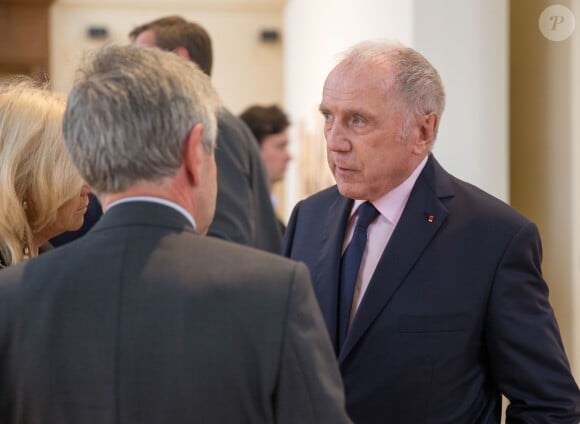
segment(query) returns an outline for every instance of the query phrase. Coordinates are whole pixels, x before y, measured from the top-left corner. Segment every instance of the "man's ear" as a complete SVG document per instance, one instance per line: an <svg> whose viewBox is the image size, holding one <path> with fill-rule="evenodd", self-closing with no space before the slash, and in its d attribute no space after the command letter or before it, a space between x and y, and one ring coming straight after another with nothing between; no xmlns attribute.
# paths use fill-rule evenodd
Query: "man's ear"
<svg viewBox="0 0 580 424"><path fill-rule="evenodd" d="M432 112L419 118L418 127L419 125L419 137L416 142L414 146L414 153L418 155L422 155L426 150L430 149L434 141L438 124L438 115L434 112Z"/></svg>
<svg viewBox="0 0 580 424"><path fill-rule="evenodd" d="M172 52L183 58L188 59L186 60L191 60L191 58L188 51L185 47L179 46L172 50Z"/></svg>
<svg viewBox="0 0 580 424"><path fill-rule="evenodd" d="M185 139L183 160L186 173L189 183L194 186L198 186L200 183L200 168L202 160L201 156L203 153L202 139L204 131L202 124L196 124Z"/></svg>

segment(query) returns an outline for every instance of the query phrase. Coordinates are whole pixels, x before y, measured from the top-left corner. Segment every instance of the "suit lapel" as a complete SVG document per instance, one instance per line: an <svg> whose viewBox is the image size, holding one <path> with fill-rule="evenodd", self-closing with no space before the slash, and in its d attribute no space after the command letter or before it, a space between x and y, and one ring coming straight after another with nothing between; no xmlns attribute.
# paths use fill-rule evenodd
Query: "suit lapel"
<svg viewBox="0 0 580 424"><path fill-rule="evenodd" d="M322 233L324 237L321 241L320 253L317 264L313 269L316 270L316 275L313 275L314 289L318 299L333 345L336 346L337 330L338 300L338 286L340 270L340 262L341 250L347 221L353 202L353 200L337 195L336 199L330 206L327 213Z"/></svg>
<svg viewBox="0 0 580 424"><path fill-rule="evenodd" d="M407 275L447 218L448 211L438 198L452 195L448 174L440 167L432 156L417 181L412 191L403 213L379 261L353 321L338 359L341 364L346 357L391 299L395 292L404 281Z"/></svg>

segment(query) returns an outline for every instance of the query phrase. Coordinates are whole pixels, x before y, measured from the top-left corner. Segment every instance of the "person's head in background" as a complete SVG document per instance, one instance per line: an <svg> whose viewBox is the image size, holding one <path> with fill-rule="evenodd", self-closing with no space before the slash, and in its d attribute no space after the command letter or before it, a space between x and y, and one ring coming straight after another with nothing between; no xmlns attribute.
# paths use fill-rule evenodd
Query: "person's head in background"
<svg viewBox="0 0 580 424"><path fill-rule="evenodd" d="M105 209L114 201L133 196L152 196L166 199L178 204L189 212L195 220L197 231L204 235L214 216L217 185L214 150L217 133L216 111L220 105L209 78L193 63L174 54L153 48L138 48L134 46L109 46L98 51L79 70L77 80L69 96L63 124L65 141L74 162L85 179L99 195Z"/></svg>
<svg viewBox="0 0 580 424"><path fill-rule="evenodd" d="M66 104L65 97L53 93L28 77L11 77L0 81L0 217L0 254L5 267L20 262L28 257L37 255L39 248L51 238L61 233L81 227L88 202L89 189L71 161L62 137L62 120Z"/></svg>
<svg viewBox="0 0 580 424"><path fill-rule="evenodd" d="M197 64L206 75L211 76L213 61L212 45L210 37L206 30L198 24L185 20L182 16L172 15L157 19L139 26L134 29L130 32L129 36L133 44L140 47L157 47L163 50L170 51Z"/></svg>
<svg viewBox="0 0 580 424"><path fill-rule="evenodd" d="M288 162L292 159L288 149L288 138L287 129L289 125L289 121L287 116L277 105L265 106L256 105L248 108L239 116L248 126L254 135L259 144L262 158L267 172L270 187L284 178Z"/></svg>

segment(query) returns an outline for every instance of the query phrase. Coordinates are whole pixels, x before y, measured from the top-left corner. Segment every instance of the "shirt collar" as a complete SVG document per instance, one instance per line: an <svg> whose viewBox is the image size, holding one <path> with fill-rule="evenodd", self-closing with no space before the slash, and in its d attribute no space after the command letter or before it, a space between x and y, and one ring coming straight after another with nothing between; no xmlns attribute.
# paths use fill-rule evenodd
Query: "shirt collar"
<svg viewBox="0 0 580 424"><path fill-rule="evenodd" d="M428 159L427 155L420 164L415 169L407 179L398 186L375 201L371 202L380 213L383 216L393 225L397 223L403 211L415 183L426 164ZM349 219L354 215L360 206L366 200L355 200Z"/></svg>
<svg viewBox="0 0 580 424"><path fill-rule="evenodd" d="M196 226L194 218L191 215L186 209L176 203L169 200L157 197L147 196L133 196L131 197L126 197L115 201L108 205L107 210L115 206L126 203L133 202L147 202L161 204L171 208L177 211L183 215L190 223L196 230Z"/></svg>

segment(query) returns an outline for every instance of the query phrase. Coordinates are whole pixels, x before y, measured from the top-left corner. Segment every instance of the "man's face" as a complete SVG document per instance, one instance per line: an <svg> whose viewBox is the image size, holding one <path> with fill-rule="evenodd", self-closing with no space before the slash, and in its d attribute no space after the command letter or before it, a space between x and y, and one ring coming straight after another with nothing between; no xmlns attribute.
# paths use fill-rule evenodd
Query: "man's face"
<svg viewBox="0 0 580 424"><path fill-rule="evenodd" d="M142 32L135 38L135 39L133 43L135 46L140 47L157 47L155 34L153 30L146 30Z"/></svg>
<svg viewBox="0 0 580 424"><path fill-rule="evenodd" d="M334 69L326 79L320 109L324 117L324 132L327 143L327 159L341 194L352 199L376 200L399 185L406 179L425 156L426 152L419 157L413 150L419 135L419 130L412 120L405 142L403 138L405 110L403 104L390 89L392 78L389 66L385 64L354 68L346 63Z"/></svg>
<svg viewBox="0 0 580 424"><path fill-rule="evenodd" d="M288 137L287 132L285 129L284 131L264 137L261 144L261 155L267 171L269 183L271 185L282 180L286 171L287 164L292 159L288 151Z"/></svg>

